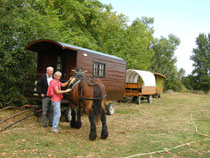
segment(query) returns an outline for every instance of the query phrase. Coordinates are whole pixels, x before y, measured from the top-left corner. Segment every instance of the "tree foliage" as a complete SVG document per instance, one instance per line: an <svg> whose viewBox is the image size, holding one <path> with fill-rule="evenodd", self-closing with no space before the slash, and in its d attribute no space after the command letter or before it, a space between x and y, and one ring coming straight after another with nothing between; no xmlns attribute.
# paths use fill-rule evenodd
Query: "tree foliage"
<svg viewBox="0 0 210 158"><path fill-rule="evenodd" d="M51 25L47 16L38 16L39 14L37 11L31 8L27 1L23 0L7 0L3 1L0 1L0 20L1 18L0 27L0 64L0 70L1 74L0 79L0 106L5 105L17 104L21 104L25 101L22 94L24 73L31 72L35 70L36 60L35 54L26 52L23 51L24 47L31 41L42 38L48 38L55 39L58 31L55 31L59 28L54 26L54 29L51 29Z"/></svg>
<svg viewBox="0 0 210 158"><path fill-rule="evenodd" d="M180 88L177 88L181 86L180 83L178 76L177 70L175 64L177 60L176 59L175 55L175 51L179 45L180 43L180 42L179 38L174 35L170 34L169 33L168 39L164 37L162 37L158 40L154 40L153 49L155 53L154 54L151 59L151 69L155 72L157 72L163 74L167 77L166 84L166 89L172 89L176 91L180 90ZM178 86L176 85L180 85L180 86Z"/></svg>
<svg viewBox="0 0 210 158"><path fill-rule="evenodd" d="M210 34L206 35L203 33L199 35L196 40L196 45L197 47L193 49L193 54L190 59L194 61L193 65L194 67L192 74L193 76L193 80L192 78L190 79L194 82L193 87L193 89L198 90L203 90L204 92L208 92L210 89Z"/></svg>
<svg viewBox="0 0 210 158"><path fill-rule="evenodd" d="M169 35L168 39L163 37L156 39L153 36L154 29L152 25L155 19L146 17L138 18L128 25L128 19L125 15L114 12L111 5L106 5L97 0L2 0L0 3L0 51L0 70L1 74L0 79L0 106L4 105L18 104L20 105L25 101L22 93L24 73L36 72L36 54L24 51L24 47L31 42L40 39L50 39L102 52L118 56L127 61L127 68L146 70L163 73L168 78L167 85L168 88L175 88L177 72L175 66L176 60L173 53L179 44L179 39L173 35Z"/></svg>

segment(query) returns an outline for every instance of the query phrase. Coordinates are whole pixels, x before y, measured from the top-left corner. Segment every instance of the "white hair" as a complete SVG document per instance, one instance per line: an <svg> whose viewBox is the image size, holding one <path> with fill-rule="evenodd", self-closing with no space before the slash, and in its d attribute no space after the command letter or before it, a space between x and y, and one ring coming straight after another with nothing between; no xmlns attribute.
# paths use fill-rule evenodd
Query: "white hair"
<svg viewBox="0 0 210 158"><path fill-rule="evenodd" d="M54 74L54 78L58 73L61 77L62 75L63 74L59 71L56 71Z"/></svg>
<svg viewBox="0 0 210 158"><path fill-rule="evenodd" d="M49 69L54 70L54 68L50 66L45 69L47 70L51 70Z"/></svg>

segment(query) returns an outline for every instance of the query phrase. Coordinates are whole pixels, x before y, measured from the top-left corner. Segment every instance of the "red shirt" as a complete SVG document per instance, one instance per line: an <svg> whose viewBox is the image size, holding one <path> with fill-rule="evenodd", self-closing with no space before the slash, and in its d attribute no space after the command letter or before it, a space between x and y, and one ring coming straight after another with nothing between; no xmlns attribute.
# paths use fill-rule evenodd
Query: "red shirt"
<svg viewBox="0 0 210 158"><path fill-rule="evenodd" d="M56 87L58 90L61 90L61 87L62 83L60 81L53 79L54 80L50 81L50 85L48 89L47 96L50 96L51 97L51 101L58 102L60 102L62 100L63 96L62 94L57 94L55 91Z"/></svg>

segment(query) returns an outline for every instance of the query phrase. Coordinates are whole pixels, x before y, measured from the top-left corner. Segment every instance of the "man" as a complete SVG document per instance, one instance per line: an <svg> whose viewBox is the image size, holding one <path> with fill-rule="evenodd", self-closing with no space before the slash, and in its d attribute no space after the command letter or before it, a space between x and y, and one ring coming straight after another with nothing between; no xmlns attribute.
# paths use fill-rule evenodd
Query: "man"
<svg viewBox="0 0 210 158"><path fill-rule="evenodd" d="M53 117L52 132L57 133L59 132L58 127L61 115L61 108L60 110L61 101L63 97L62 93L67 93L71 91L71 89L61 90L61 87L66 87L70 82L73 78L71 77L67 82L63 83L60 82L60 80L62 73L58 71L54 73L54 78L50 83L50 87L48 88L47 95L51 97L52 104L54 109Z"/></svg>
<svg viewBox="0 0 210 158"><path fill-rule="evenodd" d="M52 75L54 70L52 66L51 68L50 66L46 68L46 74L42 75L41 77L38 81L36 85L36 87L37 91L42 98L42 121L43 127L47 127L46 119L47 111L48 111L49 126L52 126L53 116L53 108L51 102L50 97L49 97L45 94L47 94L48 87L51 80L53 80L53 79Z"/></svg>

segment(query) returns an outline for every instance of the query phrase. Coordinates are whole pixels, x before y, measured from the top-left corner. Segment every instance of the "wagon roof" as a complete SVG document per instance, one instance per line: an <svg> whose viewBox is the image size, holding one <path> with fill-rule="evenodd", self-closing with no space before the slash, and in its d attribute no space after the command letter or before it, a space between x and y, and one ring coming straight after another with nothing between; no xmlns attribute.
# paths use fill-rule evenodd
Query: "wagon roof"
<svg viewBox="0 0 210 158"><path fill-rule="evenodd" d="M166 76L163 75L159 73L152 73L156 76L159 76L165 79L166 79Z"/></svg>
<svg viewBox="0 0 210 158"><path fill-rule="evenodd" d="M155 76L153 75L154 74L148 71L145 71L133 69L128 69L126 72L126 83L137 83L138 81L138 77L141 77L144 83L144 86L156 86Z"/></svg>
<svg viewBox="0 0 210 158"><path fill-rule="evenodd" d="M37 40L29 44L25 47L25 50L29 50L37 52L40 50L44 42L47 44L48 43L54 44L59 46L62 50L68 49L73 50L77 50L75 51L79 50L84 51L95 54L106 56L111 58L120 59L118 60L123 60L122 58L112 55L106 54L92 50L76 46L60 42L52 40L46 39L40 39L42 40Z"/></svg>

